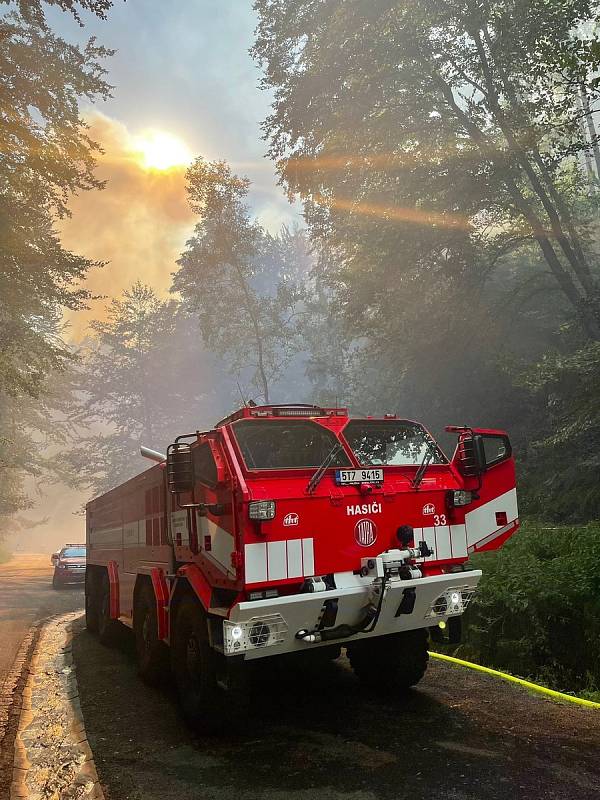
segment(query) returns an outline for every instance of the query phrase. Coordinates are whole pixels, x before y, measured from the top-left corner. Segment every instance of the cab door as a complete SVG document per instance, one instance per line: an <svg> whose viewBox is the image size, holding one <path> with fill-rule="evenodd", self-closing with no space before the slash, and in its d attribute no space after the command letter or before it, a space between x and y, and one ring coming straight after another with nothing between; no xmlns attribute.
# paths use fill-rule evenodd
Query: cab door
<svg viewBox="0 0 600 800"><path fill-rule="evenodd" d="M465 488L473 492L477 498L466 507L464 520L468 553L497 549L517 530L519 523L516 487L515 463L509 437L505 431L488 429L461 429L452 462L465 479Z"/></svg>

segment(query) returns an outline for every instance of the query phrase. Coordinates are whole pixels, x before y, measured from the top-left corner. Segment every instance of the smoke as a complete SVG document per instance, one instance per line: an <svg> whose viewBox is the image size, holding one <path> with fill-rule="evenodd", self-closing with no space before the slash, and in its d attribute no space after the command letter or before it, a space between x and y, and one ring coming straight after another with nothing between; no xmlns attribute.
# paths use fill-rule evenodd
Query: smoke
<svg viewBox="0 0 600 800"><path fill-rule="evenodd" d="M83 193L73 199L69 206L73 216L61 223L61 235L64 246L81 255L108 263L103 268L93 270L87 275L85 287L100 298L91 301L89 310L70 313L66 318L70 328L69 337L76 341L84 336L90 320L102 318L108 300L116 296L138 279L149 284L161 295L167 294L176 261L193 227L194 218L187 204L185 188L185 163L161 170L148 167L141 151L139 140L122 124L98 112L87 115L91 137L101 145L105 152L99 159L97 177L107 181L105 190Z"/></svg>

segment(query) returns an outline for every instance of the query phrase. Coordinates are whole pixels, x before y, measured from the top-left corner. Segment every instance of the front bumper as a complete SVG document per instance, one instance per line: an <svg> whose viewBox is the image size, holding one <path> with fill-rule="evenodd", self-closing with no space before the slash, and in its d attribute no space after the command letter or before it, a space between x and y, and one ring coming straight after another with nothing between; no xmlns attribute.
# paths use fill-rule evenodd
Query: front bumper
<svg viewBox="0 0 600 800"><path fill-rule="evenodd" d="M86 569L84 568L79 570L61 569L55 569L54 578L57 583L83 583L85 580Z"/></svg>
<svg viewBox="0 0 600 800"><path fill-rule="evenodd" d="M335 643L342 644L370 637L376 637L409 630L434 626L452 616L460 616L464 611L482 575L480 569L465 572L446 574L408 580L393 580L388 583L377 623L373 631L327 641L309 643L296 638L296 633L302 630L314 630L318 625L326 602L337 600L336 626L343 624L355 625L360 618L373 586L373 579L350 575L343 588L239 603L232 607L228 620L224 622L224 651L226 655L243 655L248 660L317 648ZM414 589L414 606L411 613L397 613L407 589Z"/></svg>

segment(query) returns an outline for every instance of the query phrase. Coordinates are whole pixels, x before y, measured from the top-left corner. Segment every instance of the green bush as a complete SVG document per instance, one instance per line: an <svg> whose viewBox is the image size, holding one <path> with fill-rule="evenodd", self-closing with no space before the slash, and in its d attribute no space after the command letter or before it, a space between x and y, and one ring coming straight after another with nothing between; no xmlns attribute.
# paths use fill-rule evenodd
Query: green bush
<svg viewBox="0 0 600 800"><path fill-rule="evenodd" d="M592 692L600 691L600 523L593 523L580 527L559 526L528 521L500 551L480 554L471 559L473 566L484 570L479 590L464 618L464 643L454 652L458 656L539 681L561 691Z"/></svg>

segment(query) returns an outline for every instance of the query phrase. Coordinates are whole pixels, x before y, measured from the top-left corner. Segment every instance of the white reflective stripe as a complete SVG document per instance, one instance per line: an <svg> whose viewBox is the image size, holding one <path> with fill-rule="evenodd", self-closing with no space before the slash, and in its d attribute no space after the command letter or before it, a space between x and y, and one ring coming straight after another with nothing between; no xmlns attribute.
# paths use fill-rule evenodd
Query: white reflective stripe
<svg viewBox="0 0 600 800"><path fill-rule="evenodd" d="M450 530L449 526L439 526L435 528L436 550L438 560L444 560L452 558L452 552L450 538Z"/></svg>
<svg viewBox="0 0 600 800"><path fill-rule="evenodd" d="M287 570L287 565L286 540L280 541L269 542L267 546L268 574L269 581L276 580L281 580L288 577Z"/></svg>
<svg viewBox="0 0 600 800"><path fill-rule="evenodd" d="M302 539L303 569L304 576L313 576L315 571L314 564L313 538Z"/></svg>
<svg viewBox="0 0 600 800"><path fill-rule="evenodd" d="M137 547L139 543L139 524L137 520L136 522L127 524L123 529L123 547L126 548Z"/></svg>
<svg viewBox="0 0 600 800"><path fill-rule="evenodd" d="M469 552L473 552L476 547L481 547L499 537L515 527L516 520L511 523L498 530L476 543L476 545L472 545L468 547Z"/></svg>
<svg viewBox="0 0 600 800"><path fill-rule="evenodd" d="M314 576L314 538L283 540L245 545L245 561L246 583L254 583L306 576Z"/></svg>
<svg viewBox="0 0 600 800"><path fill-rule="evenodd" d="M287 573L289 578L300 577L303 575L302 560L302 544L300 539L296 539L287 541Z"/></svg>
<svg viewBox="0 0 600 800"><path fill-rule="evenodd" d="M518 517L516 490L514 488L475 509L468 511L465 515L465 521L467 533L467 542L469 547L477 544L504 526L497 523L495 514L502 512L506 513L507 524L513 523Z"/></svg>
<svg viewBox="0 0 600 800"><path fill-rule="evenodd" d="M116 528L108 528L103 530L91 529L89 537L89 541L93 546L101 545L107 548L122 547L122 527Z"/></svg>
<svg viewBox="0 0 600 800"><path fill-rule="evenodd" d="M197 528L200 539L199 543L205 554L216 562L230 572L234 572L231 562L231 554L235 547L235 541L232 534L219 526L214 522L206 517L197 515ZM204 548L204 537L209 536L211 541L211 546L210 550Z"/></svg>
<svg viewBox="0 0 600 800"><path fill-rule="evenodd" d="M453 558L463 558L467 556L467 549L466 526L463 524L459 524L450 526L451 537L452 555Z"/></svg>
<svg viewBox="0 0 600 800"><path fill-rule="evenodd" d="M267 548L266 543L245 544L245 575L246 583L252 583L265 582L267 579Z"/></svg>
<svg viewBox="0 0 600 800"><path fill-rule="evenodd" d="M171 533L174 543L179 538L183 544L189 543L188 515L186 510L181 510L171 513L170 517L171 521Z"/></svg>

